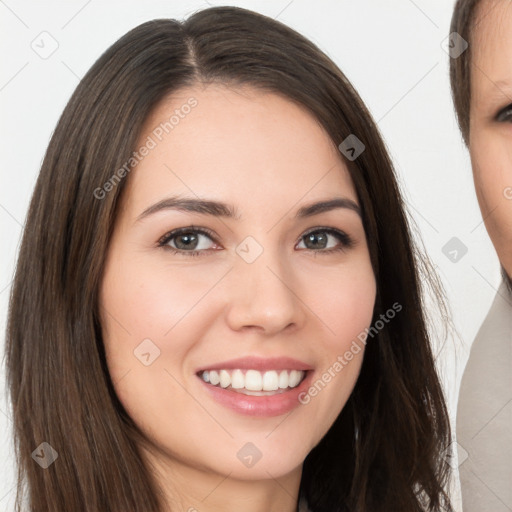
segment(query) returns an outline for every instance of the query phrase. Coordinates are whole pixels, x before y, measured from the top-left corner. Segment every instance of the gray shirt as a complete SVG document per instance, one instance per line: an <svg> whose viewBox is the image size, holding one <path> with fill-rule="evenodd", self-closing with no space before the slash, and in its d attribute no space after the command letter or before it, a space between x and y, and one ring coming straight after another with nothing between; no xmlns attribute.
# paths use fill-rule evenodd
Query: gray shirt
<svg viewBox="0 0 512 512"><path fill-rule="evenodd" d="M459 471L462 495L463 512L481 512L489 510L495 512L510 512L512 508L512 295L503 281L487 315L471 347L470 355L462 379L458 403L456 427L459 450Z"/></svg>

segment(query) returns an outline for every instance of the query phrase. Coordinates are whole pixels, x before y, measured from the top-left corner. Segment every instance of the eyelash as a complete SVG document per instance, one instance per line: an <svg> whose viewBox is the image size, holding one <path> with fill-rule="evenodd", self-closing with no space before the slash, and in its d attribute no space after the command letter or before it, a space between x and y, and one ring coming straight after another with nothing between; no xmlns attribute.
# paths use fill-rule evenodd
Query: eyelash
<svg viewBox="0 0 512 512"><path fill-rule="evenodd" d="M205 228L198 228L191 226L189 227L176 229L164 235L158 242L158 246L174 254L193 257L205 255L209 250L199 250L187 251L173 248L167 244L174 238L184 234L201 234L206 236L216 243L215 237L211 231ZM306 236L316 233L326 233L337 237L341 243L338 247L323 250L305 249L314 253L330 254L345 251L354 245L353 239L347 234L336 229L324 227L319 227L305 233L300 237L299 242Z"/></svg>
<svg viewBox="0 0 512 512"><path fill-rule="evenodd" d="M511 122L512 120L512 104L509 105L500 110L496 116L496 121L501 122Z"/></svg>

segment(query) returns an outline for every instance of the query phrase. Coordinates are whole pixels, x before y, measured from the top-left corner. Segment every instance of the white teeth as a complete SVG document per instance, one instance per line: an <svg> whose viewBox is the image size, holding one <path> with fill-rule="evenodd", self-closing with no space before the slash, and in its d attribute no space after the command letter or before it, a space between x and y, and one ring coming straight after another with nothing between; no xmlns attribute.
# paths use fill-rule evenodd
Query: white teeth
<svg viewBox="0 0 512 512"><path fill-rule="evenodd" d="M204 371L200 374L204 381L215 386L219 385L223 388L231 387L232 389L250 392L270 391L278 391L287 389L297 387L305 375L305 371L295 370L271 370L263 372L251 369L244 373L241 369L229 370L216 370Z"/></svg>
<svg viewBox="0 0 512 512"><path fill-rule="evenodd" d="M216 385L219 384L220 380L219 373L216 371L213 370L209 372L209 376L210 382L212 385Z"/></svg>
<svg viewBox="0 0 512 512"><path fill-rule="evenodd" d="M241 370L237 369L233 373L231 377L231 384L232 388L236 389L240 389L244 388L245 384L245 378Z"/></svg>
<svg viewBox="0 0 512 512"><path fill-rule="evenodd" d="M228 387L231 383L231 379L229 373L225 370L221 370L220 373L220 384L222 388L224 388Z"/></svg>
<svg viewBox="0 0 512 512"><path fill-rule="evenodd" d="M296 370L292 370L290 373L289 380L289 386L292 387L296 387L299 383L302 377L300 372Z"/></svg>
<svg viewBox="0 0 512 512"><path fill-rule="evenodd" d="M279 388L284 389L288 387L288 373L286 370L282 370L279 375Z"/></svg>
<svg viewBox="0 0 512 512"><path fill-rule="evenodd" d="M262 380L262 376L260 372L255 370L248 370L245 376L245 386L244 386L247 390L254 391L260 391L263 389Z"/></svg>
<svg viewBox="0 0 512 512"><path fill-rule="evenodd" d="M274 391L278 389L279 389L279 385L277 372L275 371L268 371L264 373L263 378L263 387L262 385L263 390L270 391Z"/></svg>

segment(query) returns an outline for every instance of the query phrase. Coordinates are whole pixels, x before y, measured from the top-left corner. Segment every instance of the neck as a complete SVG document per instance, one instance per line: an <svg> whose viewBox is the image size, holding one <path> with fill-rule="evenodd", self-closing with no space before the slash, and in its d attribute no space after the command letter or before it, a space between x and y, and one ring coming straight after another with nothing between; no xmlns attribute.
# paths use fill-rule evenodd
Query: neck
<svg viewBox="0 0 512 512"><path fill-rule="evenodd" d="M274 479L269 473L268 478L249 480L233 477L233 472L224 475L207 469L195 467L161 454L157 454L143 450L145 455L154 469L157 482L163 492L164 512L238 512L242 510L246 512L297 512L298 498L302 469L302 465L285 475Z"/></svg>

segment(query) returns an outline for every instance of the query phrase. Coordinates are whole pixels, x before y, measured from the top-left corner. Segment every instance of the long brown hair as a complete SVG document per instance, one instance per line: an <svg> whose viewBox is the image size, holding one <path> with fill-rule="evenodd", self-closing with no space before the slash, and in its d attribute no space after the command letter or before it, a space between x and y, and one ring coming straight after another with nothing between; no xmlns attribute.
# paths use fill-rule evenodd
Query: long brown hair
<svg viewBox="0 0 512 512"><path fill-rule="evenodd" d="M145 439L117 399L106 365L99 318L98 289L116 210L129 175L100 200L94 195L131 156L145 119L158 103L173 92L200 83L244 84L283 95L308 109L323 126L336 146L353 133L366 148L355 160L344 160L356 187L377 286L374 323L397 302L403 310L368 340L362 368L353 394L330 430L305 460L300 491L312 511L436 511L449 501L444 491L449 467L443 456L451 440L447 412L430 345L423 309L418 264L392 164L377 128L360 97L337 66L311 42L284 25L268 17L237 7L216 7L199 11L183 22L163 18L142 24L123 36L102 55L79 84L59 120L45 156L28 213L11 297L7 331L7 374L12 406L19 471L18 506L26 483L30 511L161 512L162 495L137 446ZM44 471L31 459L31 452L44 441L58 451L58 459Z"/></svg>

